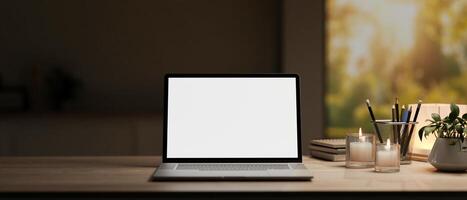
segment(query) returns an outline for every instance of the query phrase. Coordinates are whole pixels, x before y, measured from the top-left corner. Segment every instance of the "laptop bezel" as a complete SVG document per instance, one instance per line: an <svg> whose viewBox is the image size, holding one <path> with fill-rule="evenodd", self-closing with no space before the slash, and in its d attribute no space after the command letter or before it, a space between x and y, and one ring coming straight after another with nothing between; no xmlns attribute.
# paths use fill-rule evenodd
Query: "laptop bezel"
<svg viewBox="0 0 467 200"><path fill-rule="evenodd" d="M299 76L296 74L166 74L164 80L164 98L163 143L163 154L162 161L165 163L288 163L286 162L300 163L302 162L301 141L301 122L300 101L300 97ZM296 84L296 103L297 125L297 158L167 158L167 146L168 106L168 86L170 78L295 78Z"/></svg>

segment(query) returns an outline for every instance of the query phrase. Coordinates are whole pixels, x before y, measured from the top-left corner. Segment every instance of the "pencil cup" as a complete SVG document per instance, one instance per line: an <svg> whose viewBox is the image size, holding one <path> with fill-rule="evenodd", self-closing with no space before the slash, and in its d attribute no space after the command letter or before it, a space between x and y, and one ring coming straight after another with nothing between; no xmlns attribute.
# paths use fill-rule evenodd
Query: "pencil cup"
<svg viewBox="0 0 467 200"><path fill-rule="evenodd" d="M375 159L375 137L373 134L351 133L346 136L346 168L369 168L374 167Z"/></svg>
<svg viewBox="0 0 467 200"><path fill-rule="evenodd" d="M378 161L378 151L385 155L385 151L397 151L399 162L397 162L397 165L402 164L409 164L411 163L410 159L407 155L410 142L412 135L410 132L412 128L417 122L394 122L390 120L376 120L376 122L371 122L377 127L380 134L382 140L377 141L376 160L376 168L375 166L376 171L382 171L377 169L376 169Z"/></svg>

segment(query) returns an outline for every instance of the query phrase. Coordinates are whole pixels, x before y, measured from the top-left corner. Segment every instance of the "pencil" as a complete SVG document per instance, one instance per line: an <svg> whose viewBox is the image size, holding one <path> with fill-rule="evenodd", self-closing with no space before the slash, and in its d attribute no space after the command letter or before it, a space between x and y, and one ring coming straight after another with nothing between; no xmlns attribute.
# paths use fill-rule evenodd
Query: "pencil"
<svg viewBox="0 0 467 200"><path fill-rule="evenodd" d="M406 145L408 138L407 139L408 131L408 125L407 123L404 127L404 129L402 133L403 135L402 134L402 139L401 146L404 147ZM409 109L407 109L406 114L407 112L406 117L404 122L409 123L410 121L410 119L412 111L412 107L409 107ZM404 153L402 150L401 153ZM401 154L404 155L406 154Z"/></svg>
<svg viewBox="0 0 467 200"><path fill-rule="evenodd" d="M395 105L394 103L395 111L395 117L397 122L400 122L399 113L399 100L397 96L395 99ZM395 126L397 127L397 131L396 132L398 140L399 145L400 143L400 135L399 135L401 127L400 125Z"/></svg>
<svg viewBox="0 0 467 200"><path fill-rule="evenodd" d="M392 126L393 134L393 141L396 143L398 143L398 138L397 129L398 127L394 125ZM395 107L393 104L392 109L392 113L391 111L392 117L392 122L395 122L396 118L395 117Z"/></svg>
<svg viewBox="0 0 467 200"><path fill-rule="evenodd" d="M405 145L404 144L402 151L404 156L407 153L410 141L412 137L415 125L416 124L413 124L410 129L409 133L408 140ZM421 107L422 101L420 100L419 99L416 110L414 115L413 122L416 122L418 117L419 112Z"/></svg>
<svg viewBox="0 0 467 200"><path fill-rule="evenodd" d="M377 126L375 117L371 107L369 99L367 99L366 102L370 116L373 121L373 124L379 140L381 142L379 143L384 143L380 132L378 126Z"/></svg>
<svg viewBox="0 0 467 200"><path fill-rule="evenodd" d="M404 122L406 120L403 119L405 111L405 105L402 105L400 116L399 120L400 118L400 122Z"/></svg>
<svg viewBox="0 0 467 200"><path fill-rule="evenodd" d="M395 105L394 104L396 115L395 118L396 116L396 121L399 122L400 121L399 116L399 100L396 96Z"/></svg>

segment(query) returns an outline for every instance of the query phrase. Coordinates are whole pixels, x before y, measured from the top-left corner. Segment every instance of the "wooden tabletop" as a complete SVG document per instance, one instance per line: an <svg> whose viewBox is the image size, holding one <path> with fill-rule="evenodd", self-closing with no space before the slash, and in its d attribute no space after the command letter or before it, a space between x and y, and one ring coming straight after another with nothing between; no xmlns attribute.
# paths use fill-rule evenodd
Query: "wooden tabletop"
<svg viewBox="0 0 467 200"><path fill-rule="evenodd" d="M312 158L304 157L305 164L311 171L315 178L310 182L231 182L227 181L211 182L153 182L147 181L160 161L160 157L125 156L127 157L6 157L0 158L0 193L17 192L291 192L340 191L344 192L353 191L467 191L467 173L445 173L437 172L430 164L422 162L414 162L410 165L402 165L400 173L377 173L370 169L346 169L343 162L329 162L317 160Z"/></svg>

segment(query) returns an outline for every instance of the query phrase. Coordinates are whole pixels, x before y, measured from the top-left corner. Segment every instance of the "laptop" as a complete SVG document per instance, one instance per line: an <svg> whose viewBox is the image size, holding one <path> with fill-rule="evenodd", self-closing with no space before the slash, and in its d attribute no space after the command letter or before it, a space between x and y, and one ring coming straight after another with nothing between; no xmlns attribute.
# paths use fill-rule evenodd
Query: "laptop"
<svg viewBox="0 0 467 200"><path fill-rule="evenodd" d="M312 175L302 162L300 124L299 77L293 74L232 75L218 74L200 75L196 74L167 74L165 78L165 98L163 150L162 164L158 167L152 177L153 181L166 180L311 180Z"/></svg>

